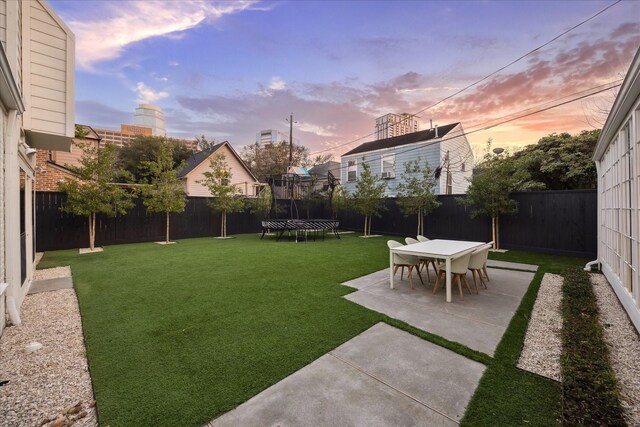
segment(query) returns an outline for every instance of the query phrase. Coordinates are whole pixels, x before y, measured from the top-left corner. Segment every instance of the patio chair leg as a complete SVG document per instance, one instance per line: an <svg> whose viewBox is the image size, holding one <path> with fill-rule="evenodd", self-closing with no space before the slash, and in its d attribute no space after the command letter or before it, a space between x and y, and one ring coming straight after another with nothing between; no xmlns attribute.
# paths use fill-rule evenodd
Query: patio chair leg
<svg viewBox="0 0 640 427"><path fill-rule="evenodd" d="M456 274L455 276L457 280L460 296L461 300L465 299L464 298L461 285L460 275Z"/></svg>
<svg viewBox="0 0 640 427"><path fill-rule="evenodd" d="M445 270L440 270L442 271L438 272L433 290L432 294L433 293L434 295L437 291L439 286L440 279L441 281L441 276L444 271Z"/></svg>
<svg viewBox="0 0 640 427"><path fill-rule="evenodd" d="M472 293L471 289L467 280L466 273L462 275L461 275L464 282L470 294Z"/></svg>
<svg viewBox="0 0 640 427"><path fill-rule="evenodd" d="M478 287L476 279L476 271L475 269L471 269L472 273L474 284L476 291L477 295L479 293L478 291Z"/></svg>
<svg viewBox="0 0 640 427"><path fill-rule="evenodd" d="M401 265L401 280L403 279L404 267L404 265Z"/></svg>
<svg viewBox="0 0 640 427"><path fill-rule="evenodd" d="M422 263L422 264L425 268L427 273L428 283L430 280L429 265L427 260L423 260Z"/></svg>
<svg viewBox="0 0 640 427"><path fill-rule="evenodd" d="M412 278L412 276L413 266L409 265L411 266L408 266L408 276L411 288L412 289L414 289Z"/></svg>
<svg viewBox="0 0 640 427"><path fill-rule="evenodd" d="M433 267L434 271L436 275L438 274L438 270L436 264L437 263L433 260L431 260L431 264Z"/></svg>
<svg viewBox="0 0 640 427"><path fill-rule="evenodd" d="M419 268L416 268L416 271L419 277L422 284L423 286L424 284L424 282L421 275L420 270Z"/></svg>
<svg viewBox="0 0 640 427"><path fill-rule="evenodd" d="M486 279L488 280L486 281L490 281L490 279L487 272L486 263L483 267L483 271Z"/></svg>
<svg viewBox="0 0 640 427"><path fill-rule="evenodd" d="M395 275L396 274L399 267L399 265L395 264L394 267L393 272L394 277Z"/></svg>
<svg viewBox="0 0 640 427"><path fill-rule="evenodd" d="M480 273L479 271L478 273L478 277L479 275L481 285L485 288L483 289L488 289L486 283L483 278L481 274Z"/></svg>

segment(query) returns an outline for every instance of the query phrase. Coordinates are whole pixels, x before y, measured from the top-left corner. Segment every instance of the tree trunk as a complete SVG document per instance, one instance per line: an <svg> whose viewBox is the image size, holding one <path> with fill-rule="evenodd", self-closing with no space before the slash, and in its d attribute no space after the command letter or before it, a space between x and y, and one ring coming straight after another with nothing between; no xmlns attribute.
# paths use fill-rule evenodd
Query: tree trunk
<svg viewBox="0 0 640 427"><path fill-rule="evenodd" d="M493 249L498 249L497 232L497 218L494 214L492 217L492 235L493 245Z"/></svg>
<svg viewBox="0 0 640 427"><path fill-rule="evenodd" d="M368 217L366 214L364 217L364 224L363 235L366 236L367 236L367 223Z"/></svg>
<svg viewBox="0 0 640 427"><path fill-rule="evenodd" d="M497 215L495 219L495 230L496 240L495 245L496 249L500 249L499 241L500 237L499 224L499 216Z"/></svg>
<svg viewBox="0 0 640 427"><path fill-rule="evenodd" d="M166 212L166 244L168 244L170 239L169 240L170 222L170 216L169 212Z"/></svg>
<svg viewBox="0 0 640 427"><path fill-rule="evenodd" d="M95 231L96 217L96 213L93 213L89 215L90 241L89 247L91 251L93 251L95 247Z"/></svg>
<svg viewBox="0 0 640 427"><path fill-rule="evenodd" d="M220 237L225 237L224 228L225 215L225 211L223 210L221 213L221 224Z"/></svg>
<svg viewBox="0 0 640 427"><path fill-rule="evenodd" d="M93 236L92 218L92 214L89 214L88 218L89 234L89 246L90 250L93 250L93 243L94 245Z"/></svg>

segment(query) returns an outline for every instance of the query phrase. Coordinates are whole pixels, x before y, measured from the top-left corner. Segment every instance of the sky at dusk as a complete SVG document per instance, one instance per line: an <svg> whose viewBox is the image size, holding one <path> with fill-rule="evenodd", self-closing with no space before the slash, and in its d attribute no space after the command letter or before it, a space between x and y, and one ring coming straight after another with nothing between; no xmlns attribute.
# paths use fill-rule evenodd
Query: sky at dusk
<svg viewBox="0 0 640 427"><path fill-rule="evenodd" d="M121 123L131 123L134 110L139 103L151 103L164 109L168 136L190 139L201 134L232 143L237 149L254 142L257 130L273 128L288 133L287 116L294 114L294 137L313 151L328 150L337 157L361 143L372 139L375 118L388 112L415 113L500 68L613 3L609 1L480 1L476 2L292 1L273 2L119 1L49 1L76 35L76 122L116 130ZM419 115L424 130L432 119L438 126L460 121L467 130L477 129L479 125L622 78L640 44L640 1L622 1L596 18L482 83ZM576 132L602 126L602 110L608 108L616 93L609 91L597 96L467 136L478 154L490 137L494 146L515 147L530 144L552 132Z"/></svg>

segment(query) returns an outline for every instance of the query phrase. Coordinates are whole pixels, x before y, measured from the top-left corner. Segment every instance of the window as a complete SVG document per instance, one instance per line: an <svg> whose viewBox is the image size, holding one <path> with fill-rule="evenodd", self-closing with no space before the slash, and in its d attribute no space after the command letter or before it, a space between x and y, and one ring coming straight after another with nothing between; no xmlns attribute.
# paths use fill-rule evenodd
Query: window
<svg viewBox="0 0 640 427"><path fill-rule="evenodd" d="M382 179L390 179L395 178L395 154L386 155L382 156Z"/></svg>
<svg viewBox="0 0 640 427"><path fill-rule="evenodd" d="M347 166L347 181L351 182L356 181L357 177L357 161L355 160L349 160Z"/></svg>

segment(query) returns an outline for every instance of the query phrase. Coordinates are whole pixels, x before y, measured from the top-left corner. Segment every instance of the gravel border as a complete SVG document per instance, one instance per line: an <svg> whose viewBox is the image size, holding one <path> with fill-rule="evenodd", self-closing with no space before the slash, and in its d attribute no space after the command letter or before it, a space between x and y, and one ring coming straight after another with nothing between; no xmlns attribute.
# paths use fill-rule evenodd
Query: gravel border
<svg viewBox="0 0 640 427"><path fill-rule="evenodd" d="M562 341L561 337L562 325L561 306L563 277L555 274L545 273L541 283L535 303L532 311L519 361L517 367L557 381L561 381L561 374L560 359L562 348Z"/></svg>
<svg viewBox="0 0 640 427"><path fill-rule="evenodd" d="M0 426L54 426L71 425L84 427L97 425L91 382L89 375L78 304L73 288L28 295L23 302L21 315L23 324L6 328L0 340L0 379L10 381L0 388ZM26 353L25 347L36 340L44 347L32 353Z"/></svg>
<svg viewBox="0 0 640 427"><path fill-rule="evenodd" d="M637 363L640 352L640 338L613 290L604 275L598 274L590 274L591 281L597 300L600 312L600 319L604 333L604 339L609 350L611 364L618 381L619 400L623 409L625 419L629 425L640 426L640 368Z"/></svg>

